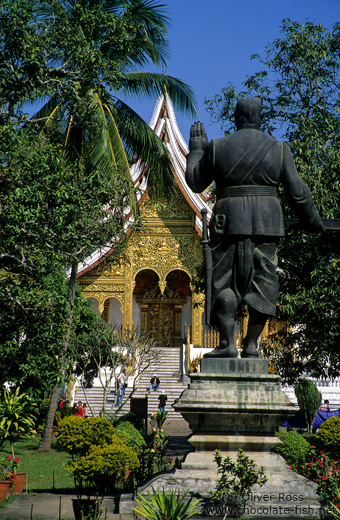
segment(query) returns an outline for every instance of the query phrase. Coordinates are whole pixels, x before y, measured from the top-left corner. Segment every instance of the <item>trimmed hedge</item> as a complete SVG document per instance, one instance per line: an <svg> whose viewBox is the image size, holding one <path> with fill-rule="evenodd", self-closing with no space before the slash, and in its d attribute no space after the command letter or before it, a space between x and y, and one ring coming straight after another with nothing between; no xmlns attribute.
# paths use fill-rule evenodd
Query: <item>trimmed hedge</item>
<svg viewBox="0 0 340 520"><path fill-rule="evenodd" d="M132 471L138 468L139 464L137 456L132 449L127 446L119 439L114 435L111 444L104 446L93 446L86 455L82 456L79 460L69 463L67 467L73 474L78 481L84 481L88 483L95 483L103 477L113 477L114 480L123 476L126 471L130 470Z"/></svg>
<svg viewBox="0 0 340 520"><path fill-rule="evenodd" d="M140 432L131 423L126 421L121 421L123 422L119 422L115 428L115 434L128 446L135 452L139 455L141 452L143 447L146 444L144 439Z"/></svg>
<svg viewBox="0 0 340 520"><path fill-rule="evenodd" d="M58 446L72 455L83 455L89 451L92 446L103 446L112 442L112 437L114 433L114 428L109 420L99 417L83 418L76 416L68 416L58 422L58 428L56 436Z"/></svg>
<svg viewBox="0 0 340 520"><path fill-rule="evenodd" d="M318 432L317 437L323 445L325 451L335 458L340 458L340 418L336 416L332 416L323 423L320 427Z"/></svg>
<svg viewBox="0 0 340 520"><path fill-rule="evenodd" d="M306 462L310 449L310 445L306 439L301 435L294 431L286 432L280 429L275 435L282 441L281 445L275 448L275 452L281 455L284 459L287 464L300 464Z"/></svg>

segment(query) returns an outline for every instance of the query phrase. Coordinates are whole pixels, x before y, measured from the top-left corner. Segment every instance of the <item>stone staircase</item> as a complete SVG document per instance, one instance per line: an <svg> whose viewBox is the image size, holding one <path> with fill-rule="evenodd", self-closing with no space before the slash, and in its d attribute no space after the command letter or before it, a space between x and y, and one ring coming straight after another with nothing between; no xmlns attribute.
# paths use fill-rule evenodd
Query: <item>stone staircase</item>
<svg viewBox="0 0 340 520"><path fill-rule="evenodd" d="M148 417L158 410L159 401L158 398L163 389L167 396L167 401L166 410L168 414L168 419L179 419L183 421L183 417L170 406L181 394L189 385L183 382L182 374L180 372L181 361L180 357L181 355L180 348L172 347L174 348L163 348L161 358L145 371L137 382L136 389L133 395L133 399L141 398L145 398L146 392L149 388L149 383L152 376L155 375L160 379L160 388L156 391L150 391L147 397ZM76 389L74 398L75 402L81 401L83 402L88 401L88 416L98 415L102 407L103 399L103 389L99 386L95 386L90 389L85 389L85 393L79 385ZM126 395L123 401L124 405L118 412L118 416L122 415L130 411L130 400L129 396L132 390L132 382L129 381L126 391ZM116 393L113 385L107 396L105 409L107 413L111 409L115 412Z"/></svg>

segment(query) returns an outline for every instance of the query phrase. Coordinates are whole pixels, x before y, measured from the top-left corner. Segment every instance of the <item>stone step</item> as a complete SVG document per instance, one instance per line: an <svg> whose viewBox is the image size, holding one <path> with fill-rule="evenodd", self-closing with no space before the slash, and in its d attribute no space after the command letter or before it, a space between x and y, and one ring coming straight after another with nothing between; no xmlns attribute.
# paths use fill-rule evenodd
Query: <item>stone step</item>
<svg viewBox="0 0 340 520"><path fill-rule="evenodd" d="M166 391L167 399L166 411L168 412L168 417L173 419L177 418L182 419L182 416L172 409L171 405L181 394L187 387L187 385L182 384L168 391ZM92 389L86 391L87 398L90 405L88 415L92 416L91 407L94 411L94 415L98 415L102 407L103 399L103 392L100 392L100 389L94 389L95 391L91 392ZM159 391L151 391L148 395L148 415L150 415L158 410L159 400L158 398L162 391L158 390ZM106 401L106 410L108 410L116 403L116 395L115 391L111 391L108 395ZM76 400L79 400L85 403L85 394L80 388L76 395ZM128 399L119 414L130 412L130 400ZM134 398L138 398L145 397L145 391L135 391L133 395ZM128 393L129 389L127 389L127 397Z"/></svg>
<svg viewBox="0 0 340 520"><path fill-rule="evenodd" d="M138 398L145 397L146 392L149 388L150 379L155 375L160 378L160 388L155 392L151 391L148 395L148 416L154 413L158 410L159 401L158 398L163 389L168 397L166 409L169 419L178 419L183 420L181 415L170 406L181 394L186 389L188 385L183 383L180 371L180 361L181 353L180 348L162 348L163 353L162 358L146 369L138 380L134 394L134 398ZM97 416L102 407L103 399L103 387L94 387L90 389L86 389L85 392L79 387L76 392L75 397L75 401L85 401L85 394L92 409ZM116 400L116 394L114 384L107 396L105 410L110 409ZM127 399L123 406L116 415L120 416L130 411L130 399ZM129 385L126 392L127 397L132 389ZM88 415L92 415L90 409Z"/></svg>

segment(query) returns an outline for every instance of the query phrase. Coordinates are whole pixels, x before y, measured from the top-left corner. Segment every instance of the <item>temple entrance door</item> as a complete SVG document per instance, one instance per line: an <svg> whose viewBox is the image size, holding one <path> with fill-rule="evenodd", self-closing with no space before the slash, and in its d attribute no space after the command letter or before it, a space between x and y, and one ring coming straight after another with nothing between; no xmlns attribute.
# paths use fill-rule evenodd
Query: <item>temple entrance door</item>
<svg viewBox="0 0 340 520"><path fill-rule="evenodd" d="M134 293L136 296L136 301L141 305L141 327L142 331L147 331L160 347L174 347L181 346L184 340L181 333L181 312L183 305L187 302L186 292L182 289L182 285L178 288L174 283L174 279L178 280L182 280L178 275L178 271L170 273L167 278L167 285L162 293L160 289L158 276L152 270L146 270L139 273L136 278L136 283Z"/></svg>
<svg viewBox="0 0 340 520"><path fill-rule="evenodd" d="M183 342L181 335L181 313L182 303L179 304L167 302L165 297L165 302L153 303L146 303L142 304L142 330L146 330L157 343L161 346L167 347L180 346Z"/></svg>

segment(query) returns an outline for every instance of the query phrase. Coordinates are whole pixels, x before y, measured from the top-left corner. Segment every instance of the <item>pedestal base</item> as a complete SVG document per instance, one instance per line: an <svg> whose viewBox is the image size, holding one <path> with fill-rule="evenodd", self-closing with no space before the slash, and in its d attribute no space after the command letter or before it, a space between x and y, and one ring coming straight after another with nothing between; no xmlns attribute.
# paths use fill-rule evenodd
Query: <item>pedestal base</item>
<svg viewBox="0 0 340 520"><path fill-rule="evenodd" d="M241 510L239 514L253 519L270 520L293 520L302 519L307 520L323 518L324 512L320 507L316 493L316 484L295 473L289 469L282 458L278 454L262 452L247 452L248 456L255 460L257 465L263 465L268 480L262 487L253 486L247 498L247 505ZM217 465L213 462L214 454L212 450L189 453L182 467L171 474L161 475L152 479L146 484L138 488L137 493L146 496L148 492L152 493L153 489L162 491L163 489L168 493L176 489L182 496L189 489L192 494L205 498L209 497L209 492L214 489L217 479ZM202 505L203 518L223 518L227 512L228 505L224 504L220 505L205 501ZM119 513L132 513L136 504L131 495L123 495L120 502ZM229 451L222 454L236 459L237 451Z"/></svg>
<svg viewBox="0 0 340 520"><path fill-rule="evenodd" d="M265 451L270 452L282 443L277 437L271 436L234 435L223 435L220 433L215 434L194 434L187 439L194 447L196 452L202 453L204 451L213 451L217 449L221 451L235 451L242 449L245 451L258 451L260 452Z"/></svg>
<svg viewBox="0 0 340 520"><path fill-rule="evenodd" d="M215 434L219 432L223 435L237 435L274 436L278 428L295 409L293 404L280 388L278 376L268 373L268 362L263 359L219 359L210 358L201 360L201 373L191 374L191 384L175 402L173 406L176 411L180 412L195 434Z"/></svg>

